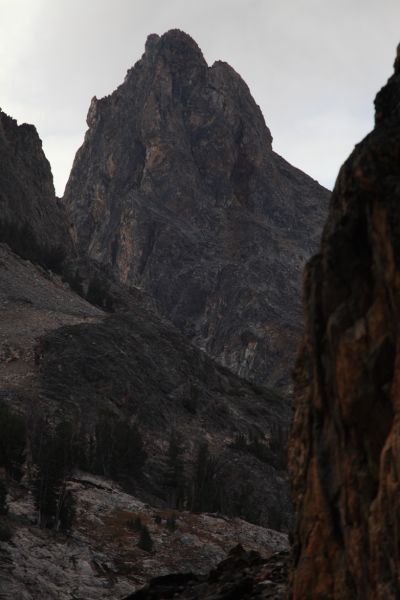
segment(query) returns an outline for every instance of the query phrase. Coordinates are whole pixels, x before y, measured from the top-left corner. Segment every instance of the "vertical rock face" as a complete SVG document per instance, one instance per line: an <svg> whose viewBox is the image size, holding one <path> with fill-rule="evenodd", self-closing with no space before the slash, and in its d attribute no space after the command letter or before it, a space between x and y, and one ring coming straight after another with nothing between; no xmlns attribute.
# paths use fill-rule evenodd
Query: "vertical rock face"
<svg viewBox="0 0 400 600"><path fill-rule="evenodd" d="M142 287L156 299L162 312L200 347L239 374L280 387L288 383L290 358L300 331L301 314L299 298L300 272L306 259L314 249L323 223L328 192L309 177L293 167L272 151L272 139L260 110L240 76L226 63L218 62L208 67L199 48L189 36L177 29L161 36L149 35L143 57L128 73L123 84L107 98L92 100L87 119L89 128L83 145L77 153L64 198L75 238L82 252L112 268L122 282Z"/></svg>
<svg viewBox="0 0 400 600"><path fill-rule="evenodd" d="M25 124L18 126L16 121L0 110L0 241L8 243L19 255L56 269L70 245L70 241L62 209L56 200L50 166L44 154L41 141L34 126Z"/></svg>
<svg viewBox="0 0 400 600"><path fill-rule="evenodd" d="M296 519L294 553L293 599L393 599L400 597L400 367L399 340L400 302L400 55L397 56L394 75L376 97L376 125L374 131L361 142L341 169L333 195L320 253L308 264L305 276L306 329L296 372L296 395L289 453L291 475L294 491Z"/></svg>

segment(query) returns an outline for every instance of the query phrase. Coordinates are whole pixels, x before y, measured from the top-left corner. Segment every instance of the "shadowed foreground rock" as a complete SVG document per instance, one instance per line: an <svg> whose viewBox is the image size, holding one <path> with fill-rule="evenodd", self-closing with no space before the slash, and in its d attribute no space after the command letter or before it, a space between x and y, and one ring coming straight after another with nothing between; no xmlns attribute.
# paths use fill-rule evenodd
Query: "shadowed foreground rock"
<svg viewBox="0 0 400 600"><path fill-rule="evenodd" d="M274 554L268 559L264 559L256 552L247 552L239 545L232 550L226 560L220 563L216 569L212 570L208 576L197 576L191 573L182 574L173 574L153 579L143 588L131 595L124 600L156 600L172 598L178 598L182 600L250 600L283 600L287 594L287 586L288 552L282 552Z"/></svg>
<svg viewBox="0 0 400 600"><path fill-rule="evenodd" d="M309 264L306 271L305 290L306 328L296 374L296 395L289 456L297 520L295 528L293 590L293 599L388 600L400 597L400 357L399 350L400 294L400 57L398 53L394 75L376 97L376 128L357 147L341 169L333 195L327 224L324 231L320 253Z"/></svg>

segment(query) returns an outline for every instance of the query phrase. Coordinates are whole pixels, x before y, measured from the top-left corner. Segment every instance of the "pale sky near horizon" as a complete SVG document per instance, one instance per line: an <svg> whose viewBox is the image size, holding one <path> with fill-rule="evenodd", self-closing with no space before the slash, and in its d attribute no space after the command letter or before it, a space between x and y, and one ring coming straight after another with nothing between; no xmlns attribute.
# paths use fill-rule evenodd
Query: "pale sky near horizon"
<svg viewBox="0 0 400 600"><path fill-rule="evenodd" d="M196 40L209 64L219 59L227 61L246 81L272 132L274 150L330 189L333 185L339 168L353 148L373 127L373 98L391 74L397 45L400 41L400 0L229 0L0 0L0 108L20 122L31 122L37 128L52 168L58 195L62 195L75 153L81 144L86 128L86 116L92 96L101 97L110 93L123 81L126 72L142 55L147 34L161 34L172 28L182 28Z"/></svg>

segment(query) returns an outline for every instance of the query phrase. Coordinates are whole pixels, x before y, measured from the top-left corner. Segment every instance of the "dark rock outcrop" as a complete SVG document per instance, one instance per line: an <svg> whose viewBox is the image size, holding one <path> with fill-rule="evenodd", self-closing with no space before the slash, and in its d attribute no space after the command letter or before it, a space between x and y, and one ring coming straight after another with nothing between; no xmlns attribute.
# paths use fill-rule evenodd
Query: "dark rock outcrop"
<svg viewBox="0 0 400 600"><path fill-rule="evenodd" d="M77 512L72 535L55 534L52 530L40 528L33 524L37 515L32 498L25 485L13 484L8 499L10 509L6 521L14 532L11 545L0 542L0 597L4 600L70 600L74 597L91 600L120 600L141 587L150 579L170 573L193 573L195 579L205 579L201 575L217 567L239 540L249 553L266 559L274 552L281 556L287 548L287 540L284 534L250 524L240 519L229 519L217 515L176 512L176 529L172 531L166 527L166 519L172 514L171 510L161 510L139 501L136 497L123 492L117 484L102 477L77 472L67 483L77 502ZM153 550L151 554L138 546L140 534L129 525L138 518L146 525L153 541ZM179 581L180 576L171 575L169 582Z"/></svg>
<svg viewBox="0 0 400 600"><path fill-rule="evenodd" d="M71 247L64 211L56 199L50 165L44 154L41 141L33 125L25 124L18 126L16 121L0 110L0 242L6 242L16 252L23 257L39 263L48 268L59 269L64 258Z"/></svg>
<svg viewBox="0 0 400 600"><path fill-rule="evenodd" d="M289 454L296 515L294 549L293 599L384 600L399 598L400 464L399 442L400 438L399 337L400 299L400 54L398 52L394 75L376 97L376 127L355 149L340 171L332 198L328 221L324 231L320 252L308 265L305 276L306 329L296 371L296 396Z"/></svg>
<svg viewBox="0 0 400 600"><path fill-rule="evenodd" d="M222 562L207 576L201 576L190 573L178 573L152 579L144 588L142 588L124 600L158 600L172 598L177 598L183 600L252 600L284 600L287 595L287 588L289 559L287 551L274 554L268 559L263 558L256 552L247 552L239 545L230 552L226 560Z"/></svg>
<svg viewBox="0 0 400 600"><path fill-rule="evenodd" d="M87 120L89 128L83 145L77 153L64 198L74 237L82 253L112 268L121 282L142 287L154 297L162 313L209 355L242 376L283 388L289 383L291 358L301 331L300 274L306 259L315 249L325 213L328 191L272 151L271 136L260 110L240 76L227 63L219 62L208 68L199 48L189 36L176 29L160 36L152 35L147 39L145 55L128 73L123 84L109 96L99 100L93 97Z"/></svg>

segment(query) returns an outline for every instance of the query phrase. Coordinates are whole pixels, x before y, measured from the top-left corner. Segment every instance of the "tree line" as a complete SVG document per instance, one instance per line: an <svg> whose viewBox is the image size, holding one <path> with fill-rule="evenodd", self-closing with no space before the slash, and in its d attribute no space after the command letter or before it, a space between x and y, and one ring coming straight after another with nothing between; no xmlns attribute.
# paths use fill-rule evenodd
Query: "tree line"
<svg viewBox="0 0 400 600"><path fill-rule="evenodd" d="M147 456L141 434L136 424L118 417L109 410L99 414L93 431L89 434L70 421L62 421L56 424L49 418L40 418L28 432L24 417L11 411L6 405L0 403L0 468L6 475L0 479L0 517L7 514L7 486L10 480L20 481L24 473L31 490L37 512L39 525L67 532L71 529L76 514L76 504L73 492L68 483L74 469L78 468L87 472L117 480L131 489L134 481L141 477ZM174 429L169 438L164 458L162 489L167 507L195 512L217 512L232 516L243 516L249 520L257 521L257 515L253 515L249 500L252 490L247 482L238 482L233 486L226 478L226 460L212 454L205 440L198 440L195 456L185 461L185 448L182 436ZM232 450L250 452L263 462L283 466L280 456L282 439L268 447L257 439L238 436L231 445Z"/></svg>
<svg viewBox="0 0 400 600"><path fill-rule="evenodd" d="M62 421L55 425L49 418L41 418L34 424L32 431L28 431L24 417L12 411L4 404L0 404L0 469L5 474L0 480L0 516L5 516L8 511L7 499L8 485L11 480L18 482L22 479L25 469L37 512L39 525L66 532L70 531L75 517L76 503L72 490L66 485L74 469L78 468L96 474L118 479L134 477L139 475L147 458L141 435L135 424L131 424L109 412L101 413L97 421L94 433L89 436L85 435L70 421Z"/></svg>

